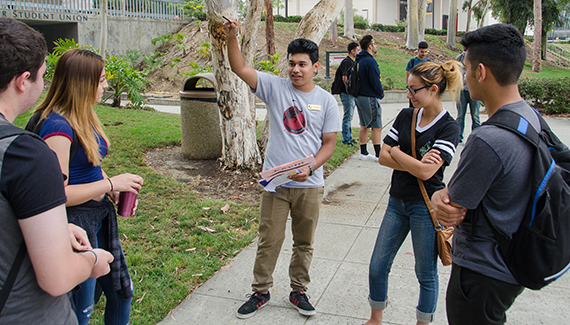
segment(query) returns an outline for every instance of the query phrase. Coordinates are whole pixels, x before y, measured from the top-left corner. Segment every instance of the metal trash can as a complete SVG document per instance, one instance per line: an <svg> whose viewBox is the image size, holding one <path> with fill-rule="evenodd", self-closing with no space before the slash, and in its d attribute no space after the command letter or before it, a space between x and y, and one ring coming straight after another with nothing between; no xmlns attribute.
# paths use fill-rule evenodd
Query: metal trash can
<svg viewBox="0 0 570 325"><path fill-rule="evenodd" d="M185 158L192 159L215 159L221 157L222 149L222 144L220 114L217 103L213 73L203 73L188 78L184 81L182 90L180 91L181 109L181 130L182 154ZM210 88L197 88L198 83L201 79L208 82L213 86Z"/></svg>

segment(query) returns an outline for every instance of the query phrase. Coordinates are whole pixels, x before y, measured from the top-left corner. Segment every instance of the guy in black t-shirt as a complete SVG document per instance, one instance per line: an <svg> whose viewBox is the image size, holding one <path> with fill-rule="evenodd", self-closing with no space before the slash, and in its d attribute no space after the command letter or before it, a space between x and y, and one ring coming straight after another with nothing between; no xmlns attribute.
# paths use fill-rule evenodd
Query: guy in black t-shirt
<svg viewBox="0 0 570 325"><path fill-rule="evenodd" d="M61 170L56 156L42 140L31 133L3 137L0 142L0 225L0 285L4 294L9 293L5 305L0 307L0 324L78 324L66 293L90 277L97 277L107 274L113 257L109 252L99 249L92 249L85 233L82 229L67 223L65 206L66 198ZM13 120L30 109L36 102L43 89L43 74L46 69L45 58L47 54L46 44L41 34L24 24L9 18L0 18L0 132L7 134L26 132L12 124ZM12 265L19 265L17 275L12 286L6 284ZM26 253L22 259L17 259L21 247ZM80 251L75 254L72 248Z"/></svg>
<svg viewBox="0 0 570 325"><path fill-rule="evenodd" d="M349 70L354 64L354 60L358 52L360 52L360 48L359 44L355 42L351 42L347 47L348 52L348 56L344 58L336 72L334 81L331 87L331 94L339 94L343 107L344 112L342 124L342 134L343 138L342 143L348 145L354 146L357 142L352 138L351 131L351 124L353 117L355 105L355 98L347 93L345 83L347 82Z"/></svg>

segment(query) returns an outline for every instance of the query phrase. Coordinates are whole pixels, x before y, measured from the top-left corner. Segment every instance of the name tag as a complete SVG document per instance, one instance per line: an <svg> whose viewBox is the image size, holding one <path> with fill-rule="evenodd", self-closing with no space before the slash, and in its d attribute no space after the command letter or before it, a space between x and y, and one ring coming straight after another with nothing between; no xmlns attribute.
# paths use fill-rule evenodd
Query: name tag
<svg viewBox="0 0 570 325"><path fill-rule="evenodd" d="M308 107L309 111L310 110L320 111L321 109L321 105L309 104Z"/></svg>

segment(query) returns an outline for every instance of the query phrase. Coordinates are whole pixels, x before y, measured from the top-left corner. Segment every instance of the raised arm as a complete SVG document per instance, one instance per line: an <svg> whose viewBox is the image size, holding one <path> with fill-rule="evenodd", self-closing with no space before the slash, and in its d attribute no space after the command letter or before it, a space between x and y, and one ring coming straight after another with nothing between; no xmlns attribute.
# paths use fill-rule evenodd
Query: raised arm
<svg viewBox="0 0 570 325"><path fill-rule="evenodd" d="M65 207L63 204L50 210L25 219L18 219L38 283L42 289L52 296L58 296L66 293L90 277L96 278L109 273L109 264L113 261L113 257L109 252L99 249L92 250L97 256L97 261L95 265L95 255L90 252L74 253L70 240L70 231L68 227Z"/></svg>
<svg viewBox="0 0 570 325"><path fill-rule="evenodd" d="M253 68L247 65L240 50L238 41L239 27L239 23L231 18L230 21L224 23L224 28L227 38L227 49L229 61L233 72L245 82L251 88L255 90L257 89L257 73Z"/></svg>

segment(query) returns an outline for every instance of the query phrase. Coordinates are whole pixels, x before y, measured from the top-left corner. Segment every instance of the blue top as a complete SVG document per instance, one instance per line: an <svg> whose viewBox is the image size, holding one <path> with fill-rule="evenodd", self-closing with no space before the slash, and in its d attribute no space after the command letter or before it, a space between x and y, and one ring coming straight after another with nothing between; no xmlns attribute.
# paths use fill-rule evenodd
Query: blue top
<svg viewBox="0 0 570 325"><path fill-rule="evenodd" d="M418 59L417 56L414 56L413 58L409 60L406 67L406 71L410 71L413 67L425 62L431 62L431 60L430 60L426 57L422 60Z"/></svg>
<svg viewBox="0 0 570 325"><path fill-rule="evenodd" d="M384 92L381 81L380 71L377 62L369 52L363 50L357 54L356 59L358 63L358 71L360 90L359 88L358 96L373 97L380 99L384 98Z"/></svg>
<svg viewBox="0 0 570 325"><path fill-rule="evenodd" d="M102 170L100 166L95 166L89 161L81 144L80 144L72 161L70 161L69 166L68 185L73 185L84 184L102 180L103 178ZM73 130L67 120L62 116L56 113L50 113L42 126L39 134L44 140L53 136L65 136L71 141L73 141ZM98 137L100 153L103 159L108 153L108 148L107 144L101 136L97 134Z"/></svg>

